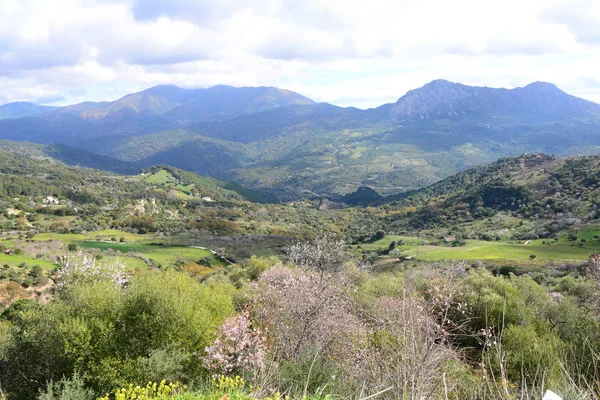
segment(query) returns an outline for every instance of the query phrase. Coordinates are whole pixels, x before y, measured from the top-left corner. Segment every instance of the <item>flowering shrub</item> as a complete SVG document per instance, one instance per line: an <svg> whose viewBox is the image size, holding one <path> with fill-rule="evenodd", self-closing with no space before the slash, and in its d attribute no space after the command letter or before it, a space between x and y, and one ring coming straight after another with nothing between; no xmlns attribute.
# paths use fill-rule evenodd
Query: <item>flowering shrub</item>
<svg viewBox="0 0 600 400"><path fill-rule="evenodd" d="M98 400L167 400L221 400L225 399L232 400L255 400L258 398L250 392L255 388L247 385L244 379L239 376L229 377L221 375L222 376L212 378L209 387L199 393L187 392L186 387L178 383L168 383L164 380L158 384L150 381L145 387L130 385L126 388L117 389L113 394L107 394ZM279 391L267 397L259 397L263 400L284 400ZM318 398L328 399L330 398L322 396ZM304 399L309 400L309 396Z"/></svg>
<svg viewBox="0 0 600 400"><path fill-rule="evenodd" d="M92 283L102 279L107 279L122 287L126 285L128 281L128 277L124 265L118 261L108 264L99 264L96 259L92 256L80 252L76 255L65 255L59 257L59 261L60 267L57 272L56 281L56 290L60 292L75 282L87 282Z"/></svg>
<svg viewBox="0 0 600 400"><path fill-rule="evenodd" d="M219 328L218 336L213 345L206 348L206 355L204 359L205 366L210 370L216 373L228 375L243 370L264 370L265 366L265 339L260 329L254 329L250 320L247 311L241 314L227 319L223 325Z"/></svg>
<svg viewBox="0 0 600 400"><path fill-rule="evenodd" d="M337 240L331 236L324 236L315 239L312 243L301 242L292 246L287 249L289 260L298 267L316 270L322 274L339 272L344 264L349 259L349 255L346 243L342 240Z"/></svg>
<svg viewBox="0 0 600 400"><path fill-rule="evenodd" d="M442 377L449 362L458 358L451 348L446 346L444 331L423 302L415 296L405 294L400 297L381 297L373 308L369 319L370 335L371 339L369 344L359 349L361 356L352 372L357 380L365 383L365 388L374 391L383 387L390 387L390 394L397 398L423 399L428 398L441 398L438 391L442 386Z"/></svg>
<svg viewBox="0 0 600 400"><path fill-rule="evenodd" d="M262 274L249 293L252 314L258 324L268 329L270 342L277 351L277 357L283 359L297 361L308 354L312 354L316 351L327 358L339 360L353 357L351 343L361 339L361 324L354 311L351 300L345 290L344 284L339 280L320 277L319 273L306 270L294 270L281 266L275 266Z"/></svg>
<svg viewBox="0 0 600 400"><path fill-rule="evenodd" d="M245 380L239 376L231 377L220 375L221 376L211 378L211 387L219 391L233 391L243 389L246 385Z"/></svg>
<svg viewBox="0 0 600 400"><path fill-rule="evenodd" d="M158 384L154 382L149 382L145 387L130 385L126 388L122 388L115 391L114 396L114 400L136 400L159 399L168 399L182 394L186 391L186 387L177 382L178 383L168 383L164 380ZM100 400L109 400L111 397L107 393L104 397L97 399Z"/></svg>

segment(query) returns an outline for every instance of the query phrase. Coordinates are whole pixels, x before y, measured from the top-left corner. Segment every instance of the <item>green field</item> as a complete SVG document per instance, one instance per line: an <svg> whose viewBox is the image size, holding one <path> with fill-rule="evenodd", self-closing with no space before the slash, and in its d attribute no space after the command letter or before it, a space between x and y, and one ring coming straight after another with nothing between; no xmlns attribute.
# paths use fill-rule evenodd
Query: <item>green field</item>
<svg viewBox="0 0 600 400"><path fill-rule="evenodd" d="M161 187L163 189L168 190L170 189L175 190L176 196L181 199L193 199L192 190L196 188L194 184L186 185L177 183L177 179L169 172L165 170L161 170L153 174L145 177L142 180L147 183Z"/></svg>
<svg viewBox="0 0 600 400"><path fill-rule="evenodd" d="M25 263L30 267L37 265L45 269L55 269L56 265L48 261L41 260L24 256L0 254L0 265L7 265L17 267L23 263Z"/></svg>
<svg viewBox="0 0 600 400"><path fill-rule="evenodd" d="M118 261L124 265L127 270L142 270L147 268L147 264L142 260L138 258L134 257L122 256L104 256L100 262L101 264L105 264L114 263Z"/></svg>
<svg viewBox="0 0 600 400"><path fill-rule="evenodd" d="M100 231L96 231L83 234L77 234L41 233L34 236L32 240L42 241L57 240L65 243L83 241L96 241L111 240L113 237L120 241L120 238L124 238L127 243L140 243L150 241L153 239L153 234L147 234L144 235L131 233L119 230L102 230Z"/></svg>
<svg viewBox="0 0 600 400"><path fill-rule="evenodd" d="M364 250L374 251L387 249L391 242L403 240L405 245L397 247L398 255L386 257L396 257L400 254L408 256L418 256L418 260L425 261L460 260L499 260L526 262L538 264L553 260L568 261L582 261L587 259L590 254L600 249L600 245L597 241L584 243L583 247L579 247L579 242L567 242L563 239L558 242L548 241L544 245L543 240L535 240L528 243L511 243L495 241L467 240L464 246L454 247L447 245L427 245L425 240L414 237L393 236L389 235L378 241L359 245ZM534 259L530 259L532 255L536 255ZM417 242L422 244L417 246Z"/></svg>
<svg viewBox="0 0 600 400"><path fill-rule="evenodd" d="M97 249L103 251L111 249L120 251L123 255L132 252L137 252L141 253L146 257L154 260L165 267L174 265L180 257L187 261L197 262L205 257L210 257L212 264L224 265L223 261L216 259L209 250L179 246L174 246L170 247L166 246L143 244L136 244L90 241L81 241L76 243L83 248L90 249Z"/></svg>
<svg viewBox="0 0 600 400"><path fill-rule="evenodd" d="M155 184L161 184L174 183L174 179L172 175L168 171L164 170L161 170L157 172L144 178L143 180L148 183Z"/></svg>

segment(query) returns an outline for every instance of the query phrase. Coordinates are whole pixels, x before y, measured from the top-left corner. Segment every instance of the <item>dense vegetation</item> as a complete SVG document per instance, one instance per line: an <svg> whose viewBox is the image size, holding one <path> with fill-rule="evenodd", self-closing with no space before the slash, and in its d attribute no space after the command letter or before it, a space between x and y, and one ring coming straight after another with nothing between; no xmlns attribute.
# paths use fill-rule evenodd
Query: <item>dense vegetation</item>
<svg viewBox="0 0 600 400"><path fill-rule="evenodd" d="M600 226L597 215L600 157L559 158L543 155L527 155L468 170L422 190L385 198L364 187L352 196L281 203L255 203L266 200L260 193L164 165L150 167L135 175L117 175L97 170L72 167L34 153L26 156L0 151L0 372L0 395L9 399L179 399L330 398L362 398L372 395L393 399L539 399L547 388L569 399L598 398L600 339L600 257Z"/></svg>
<svg viewBox="0 0 600 400"><path fill-rule="evenodd" d="M432 265L404 271L377 273L360 268L343 249L322 239L314 245L306 244L291 250L296 265L282 265L276 258L256 259L196 279L185 272L155 270L126 275L118 266L104 266L73 255L57 270L55 295L46 304L26 299L14 302L1 313L0 376L3 393L10 399L91 399L122 388L165 380L174 383L173 398L206 398L228 392L244 398L283 395L347 396L381 393L382 398L537 398L547 388L570 398L596 398L598 371L596 363L600 341L600 324L598 320L598 259L593 256L584 269L543 274L535 280L528 276L495 276L483 269L471 268L465 263ZM211 376L230 377L229 383L210 381Z"/></svg>

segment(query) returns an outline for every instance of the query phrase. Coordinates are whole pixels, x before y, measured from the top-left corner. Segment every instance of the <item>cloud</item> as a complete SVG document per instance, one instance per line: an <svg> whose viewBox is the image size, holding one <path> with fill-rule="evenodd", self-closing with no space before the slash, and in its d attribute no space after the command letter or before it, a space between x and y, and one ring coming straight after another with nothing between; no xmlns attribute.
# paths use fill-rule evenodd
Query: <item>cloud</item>
<svg viewBox="0 0 600 400"><path fill-rule="evenodd" d="M209 0L134 0L132 7L133 14L136 19L142 21L155 20L163 17L167 17L171 19L190 21L200 25L205 24L211 24L219 20L232 16L240 6L247 7L249 3L243 2L238 2L238 8L234 1L228 0L213 1Z"/></svg>
<svg viewBox="0 0 600 400"><path fill-rule="evenodd" d="M405 0L393 2L386 0L303 0L220 0L55 0L0 0L0 103L18 100L68 102L112 99L153 85L171 83L187 87L204 87L218 84L279 86L294 90L320 101L363 107L370 107L394 101L408 90L439 77L470 84L513 87L539 80L551 81L568 92L600 101L600 86L589 83L600 79L598 52L600 17L596 0L507 0L500 2L473 0Z"/></svg>
<svg viewBox="0 0 600 400"><path fill-rule="evenodd" d="M561 4L549 9L543 13L543 19L550 22L564 25L575 37L580 43L597 45L600 44L600 5L597 0L580 0L565 4Z"/></svg>

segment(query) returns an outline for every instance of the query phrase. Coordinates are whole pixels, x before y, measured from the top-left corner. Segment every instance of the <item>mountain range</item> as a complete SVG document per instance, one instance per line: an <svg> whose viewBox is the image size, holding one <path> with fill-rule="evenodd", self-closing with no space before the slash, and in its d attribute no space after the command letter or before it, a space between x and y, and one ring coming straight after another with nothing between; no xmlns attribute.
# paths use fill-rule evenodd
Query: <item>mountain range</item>
<svg viewBox="0 0 600 400"><path fill-rule="evenodd" d="M35 116L50 112L58 108L59 107L45 106L27 102L13 102L0 106L0 120L5 119L11 119Z"/></svg>
<svg viewBox="0 0 600 400"><path fill-rule="evenodd" d="M167 164L204 175L232 181L256 189L268 190L283 199L294 198L303 195L344 195L367 185L382 194L392 194L423 187L472 166L488 163L504 156L543 152L561 155L593 154L600 152L600 105L569 95L550 83L536 82L521 88L507 89L468 86L443 80L435 80L400 97L397 102L366 110L315 102L295 92L271 87L243 87L217 86L206 89L185 89L174 86L158 86L126 96L114 102L89 102L58 108L46 108L9 105L1 106L0 115L9 115L0 121L0 139L48 144L59 143L62 147L53 147L55 157L64 151L63 161L73 159L83 166L88 159L97 167L145 168L157 164Z"/></svg>

